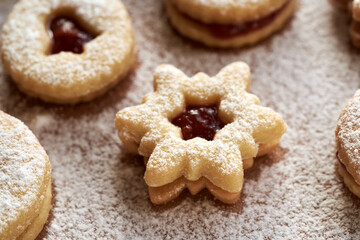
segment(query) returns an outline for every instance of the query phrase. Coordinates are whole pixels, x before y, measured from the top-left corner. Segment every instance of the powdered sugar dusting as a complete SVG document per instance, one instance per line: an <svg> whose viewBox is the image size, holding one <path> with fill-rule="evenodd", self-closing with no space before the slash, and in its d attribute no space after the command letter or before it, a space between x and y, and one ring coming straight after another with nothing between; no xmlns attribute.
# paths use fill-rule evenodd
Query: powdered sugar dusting
<svg viewBox="0 0 360 240"><path fill-rule="evenodd" d="M133 53L133 39L131 25L127 12L121 3L115 0L82 0L78 1L66 0L51 0L47 1L37 0L25 1L20 2L16 5L3 29L2 48L3 58L9 63L8 68L15 81L27 92L36 93L41 96L45 95L54 98L63 95L63 98L72 98L86 95L102 88L122 74L129 60L129 55ZM98 36L84 46L85 50L82 54L74 54L70 52L62 52L58 54L48 55L51 40L47 27L48 21L63 9L69 9L75 17Z"/></svg>
<svg viewBox="0 0 360 240"><path fill-rule="evenodd" d="M270 3L273 1L269 0L190 0L193 2L200 4L204 6L211 6L213 5L221 9L222 8L241 7L250 7L254 6L254 8L257 6L264 4ZM179 0L180 2L182 1L180 0Z"/></svg>
<svg viewBox="0 0 360 240"><path fill-rule="evenodd" d="M0 233L6 230L16 222L20 213L27 212L26 208L34 208L41 193L42 182L46 174L47 168L47 161L46 154L39 144L37 140L28 128L22 123L16 119L7 116L2 112L0 112L0 201ZM28 226L17 226L22 230Z"/></svg>
<svg viewBox="0 0 360 240"><path fill-rule="evenodd" d="M346 107L345 106L344 112L339 119L338 125L339 129L337 136L341 142L341 144L350 160L352 165L355 169L357 175L360 176L360 90L355 93L355 96L351 99Z"/></svg>
<svg viewBox="0 0 360 240"><path fill-rule="evenodd" d="M161 65L155 70L154 77L155 92L145 96L142 105L126 108L120 111L116 117L116 126L119 132L119 136L126 146L133 148L138 148L141 155L149 159L146 165L145 180L150 187L158 187L171 183L183 175L188 180L195 181L204 176L214 184L224 190L231 192L238 192L242 189L243 175L243 169L240 158L251 159L257 155L259 144L267 144L279 140L286 129L286 125L278 114L269 109L259 106L259 101L257 97L246 92L250 85L250 69L244 62L236 62L224 67L216 76L211 78L202 72L190 78L172 65ZM213 141L205 141L199 137L186 142L181 138L180 129L171 124L171 120L175 117L184 109L186 104L202 106L214 104L219 104L219 116L227 125L216 133Z"/></svg>
<svg viewBox="0 0 360 240"><path fill-rule="evenodd" d="M269 14L284 5L288 0L172 0L171 3L175 5L181 12L203 22L208 23L231 24L243 23L245 21L252 21L268 15Z"/></svg>
<svg viewBox="0 0 360 240"><path fill-rule="evenodd" d="M360 55L351 46L348 35L348 16L333 9L326 0L301 0L294 18L281 32L253 47L244 49L219 50L209 49L179 36L168 23L161 0L123 0L132 18L139 51L138 66L132 75L123 81L105 96L85 104L64 107L45 104L27 97L19 92L0 66L0 108L24 121L33 130L48 153L52 164L54 202L49 221L41 235L45 239L180 239L196 239L200 238L221 239L357 239L360 233L360 200L353 196L336 173L336 152L334 132L339 114L348 100L360 86ZM161 207L155 207L150 203L146 184L143 179L144 171L143 159L128 154L118 138L114 123L114 117L117 111L126 107L139 104L144 95L153 91L153 72L158 65L164 63L172 64L189 76L201 71L213 77L225 65L240 60L250 64L252 75L251 91L261 99L261 105L270 107L281 114L288 126L280 147L267 157L256 159L254 168L245 171L244 187L239 202L231 207L217 202L206 190L195 196L184 193L176 201ZM0 22L4 22L15 0L1 0L0 5ZM46 117L37 125L38 115Z"/></svg>

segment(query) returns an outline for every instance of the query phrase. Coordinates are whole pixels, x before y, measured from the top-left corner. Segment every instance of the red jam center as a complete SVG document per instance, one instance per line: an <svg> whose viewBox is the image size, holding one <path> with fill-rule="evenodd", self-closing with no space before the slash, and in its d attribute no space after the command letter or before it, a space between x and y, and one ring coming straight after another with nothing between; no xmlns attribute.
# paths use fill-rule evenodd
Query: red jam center
<svg viewBox="0 0 360 240"><path fill-rule="evenodd" d="M218 110L217 106L213 105L214 106L197 107L199 106L189 106L178 116L172 120L172 124L173 124L181 128L182 134L184 140L188 140L196 137L200 137L205 139L209 141L213 140L214 137L217 131L224 127L225 125L220 119L218 115Z"/></svg>
<svg viewBox="0 0 360 240"><path fill-rule="evenodd" d="M71 52L79 54L83 52L83 48L84 44L94 39L94 36L87 32L78 25L74 19L67 17L56 17L51 21L50 25L50 29L53 34L53 39L51 51L51 54L56 54L63 51L67 52Z"/></svg>
<svg viewBox="0 0 360 240"><path fill-rule="evenodd" d="M207 24L200 21L192 18L186 14L182 13L184 17L191 21L208 29L211 34L216 37L222 39L226 39L238 36L247 34L265 27L274 21L274 20L286 7L290 1L287 1L283 6L276 10L272 12L268 15L257 20L245 22L237 24Z"/></svg>

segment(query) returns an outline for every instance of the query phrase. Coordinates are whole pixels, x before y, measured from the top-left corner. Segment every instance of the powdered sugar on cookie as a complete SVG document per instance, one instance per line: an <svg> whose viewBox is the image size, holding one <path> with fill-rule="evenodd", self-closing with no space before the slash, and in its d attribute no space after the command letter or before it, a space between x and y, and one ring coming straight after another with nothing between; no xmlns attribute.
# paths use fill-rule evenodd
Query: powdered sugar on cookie
<svg viewBox="0 0 360 240"><path fill-rule="evenodd" d="M345 151L352 167L355 168L356 174L360 177L360 89L349 102L343 113L339 119L337 137L339 140L341 146Z"/></svg>
<svg viewBox="0 0 360 240"><path fill-rule="evenodd" d="M115 0L84 0L76 1L66 0L62 1L56 0L49 0L45 1L37 0L25 1L17 3L4 26L1 46L4 63L8 71L20 88L30 95L40 97L47 101L71 103L84 100L90 95L94 95L106 88L125 74L134 60L135 49L130 19L122 3ZM68 52L63 52L49 56L49 49L52 41L48 32L48 21L60 14L69 15L78 19L80 23L98 35L95 39L85 45L85 51L81 54L75 54Z"/></svg>
<svg viewBox="0 0 360 240"><path fill-rule="evenodd" d="M274 141L278 143L286 129L286 125L280 116L272 110L259 106L259 101L257 97L247 92L250 86L250 69L244 62L236 62L225 67L213 78L201 72L190 78L176 68L170 65L161 65L155 70L154 79L155 92L145 96L142 105L127 108L120 111L116 117L116 125L120 138L130 150L138 148L138 152L143 156L149 159L146 166L145 181L149 187L159 187L170 183L183 176L189 181L196 181L203 176L219 187L229 192L241 192L243 173L242 158L249 159L257 156L260 144L265 145ZM184 141L179 128L169 122L175 117L180 114L186 106L206 106L219 103L219 118L228 125L217 131L213 141L207 141L199 137Z"/></svg>
<svg viewBox="0 0 360 240"><path fill-rule="evenodd" d="M45 152L35 137L27 127L20 121L5 115L4 113L0 111L0 235L16 222L20 218L28 220L26 216L32 207L35 211L39 211L38 200L45 197L40 195L45 193L43 180L50 175L49 163ZM17 229L23 230L27 227L28 223L20 221Z"/></svg>
<svg viewBox="0 0 360 240"><path fill-rule="evenodd" d="M183 13L188 15L195 19L201 20L205 23L234 24L258 19L267 15L273 11L279 8L290 0L172 0L171 2Z"/></svg>
<svg viewBox="0 0 360 240"><path fill-rule="evenodd" d="M64 107L45 104L28 98L19 92L0 66L0 108L21 119L34 131L49 155L53 166L54 202L52 213L42 235L43 239L117 239L122 238L157 239L170 238L195 239L201 236L210 239L357 239L360 233L360 201L349 192L341 179L336 175L334 129L341 110L359 86L360 54L349 47L347 17L333 9L326 1L306 0L299 1L299 8L292 22L275 37L269 39L256 46L239 50L216 50L206 48L180 37L168 24L161 1L155 0L142 1L123 0L131 15L139 48L139 64L133 75L104 96L91 103ZM126 150L119 140L113 122L116 112L126 107L139 104L144 95L153 91L153 71L159 64L168 63L176 66L189 76L201 71L213 76L225 65L240 60L247 62L252 68L252 81L251 92L259 96L262 104L279 112L289 126L280 147L267 157L256 159L254 167L245 172L245 183L240 200L234 205L227 206L216 201L206 190L194 197L184 193L175 202L163 207L154 207L149 200L146 184L143 180L144 170L143 162L139 158L125 154ZM1 0L0 5L0 22L4 22L16 0ZM36 116L51 115L48 124Z"/></svg>

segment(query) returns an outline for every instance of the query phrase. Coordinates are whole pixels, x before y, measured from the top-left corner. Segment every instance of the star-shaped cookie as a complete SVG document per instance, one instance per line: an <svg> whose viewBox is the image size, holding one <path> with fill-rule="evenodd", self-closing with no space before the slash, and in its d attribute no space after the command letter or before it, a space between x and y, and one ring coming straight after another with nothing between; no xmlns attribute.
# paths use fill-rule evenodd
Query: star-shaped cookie
<svg viewBox="0 0 360 240"><path fill-rule="evenodd" d="M250 86L250 70L247 64L240 62L235 62L225 67L213 78L203 73L199 73L190 78L172 65L161 65L156 69L154 77L154 92L146 95L140 105L126 108L116 114L116 126L119 136L126 148L144 157L146 161L145 181L149 187L151 200L155 203L164 203L174 198L186 187L194 194L206 187L219 199L229 203L235 202L239 197L243 183L243 169L251 167L254 157L268 153L279 144L280 138L286 130L286 125L280 115L270 109L259 105L259 99L254 95L247 92ZM172 120L181 114L187 106L211 106L216 105L218 109L218 116L224 124L210 141L200 137L184 140L181 128L173 124Z"/></svg>

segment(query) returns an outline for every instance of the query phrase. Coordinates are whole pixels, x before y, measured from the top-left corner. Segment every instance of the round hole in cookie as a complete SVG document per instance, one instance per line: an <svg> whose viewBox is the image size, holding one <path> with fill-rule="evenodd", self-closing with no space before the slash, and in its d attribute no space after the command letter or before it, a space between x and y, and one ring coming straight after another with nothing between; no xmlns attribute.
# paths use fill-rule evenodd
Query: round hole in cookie
<svg viewBox="0 0 360 240"><path fill-rule="evenodd" d="M179 115L172 119L171 123L180 128L182 133L183 140L189 140L193 138L198 137L203 138L209 141L213 140L214 137L217 131L223 128L226 124L219 118L218 111L218 107L215 103L214 105L198 106L188 105Z"/></svg>
<svg viewBox="0 0 360 240"><path fill-rule="evenodd" d="M50 18L48 22L48 30L51 40L51 45L49 50L49 54L56 54L62 52L71 52L77 54L81 54L84 50L84 45L94 39L97 35L85 28L75 16L75 15L70 13L72 12L63 10L59 11Z"/></svg>

